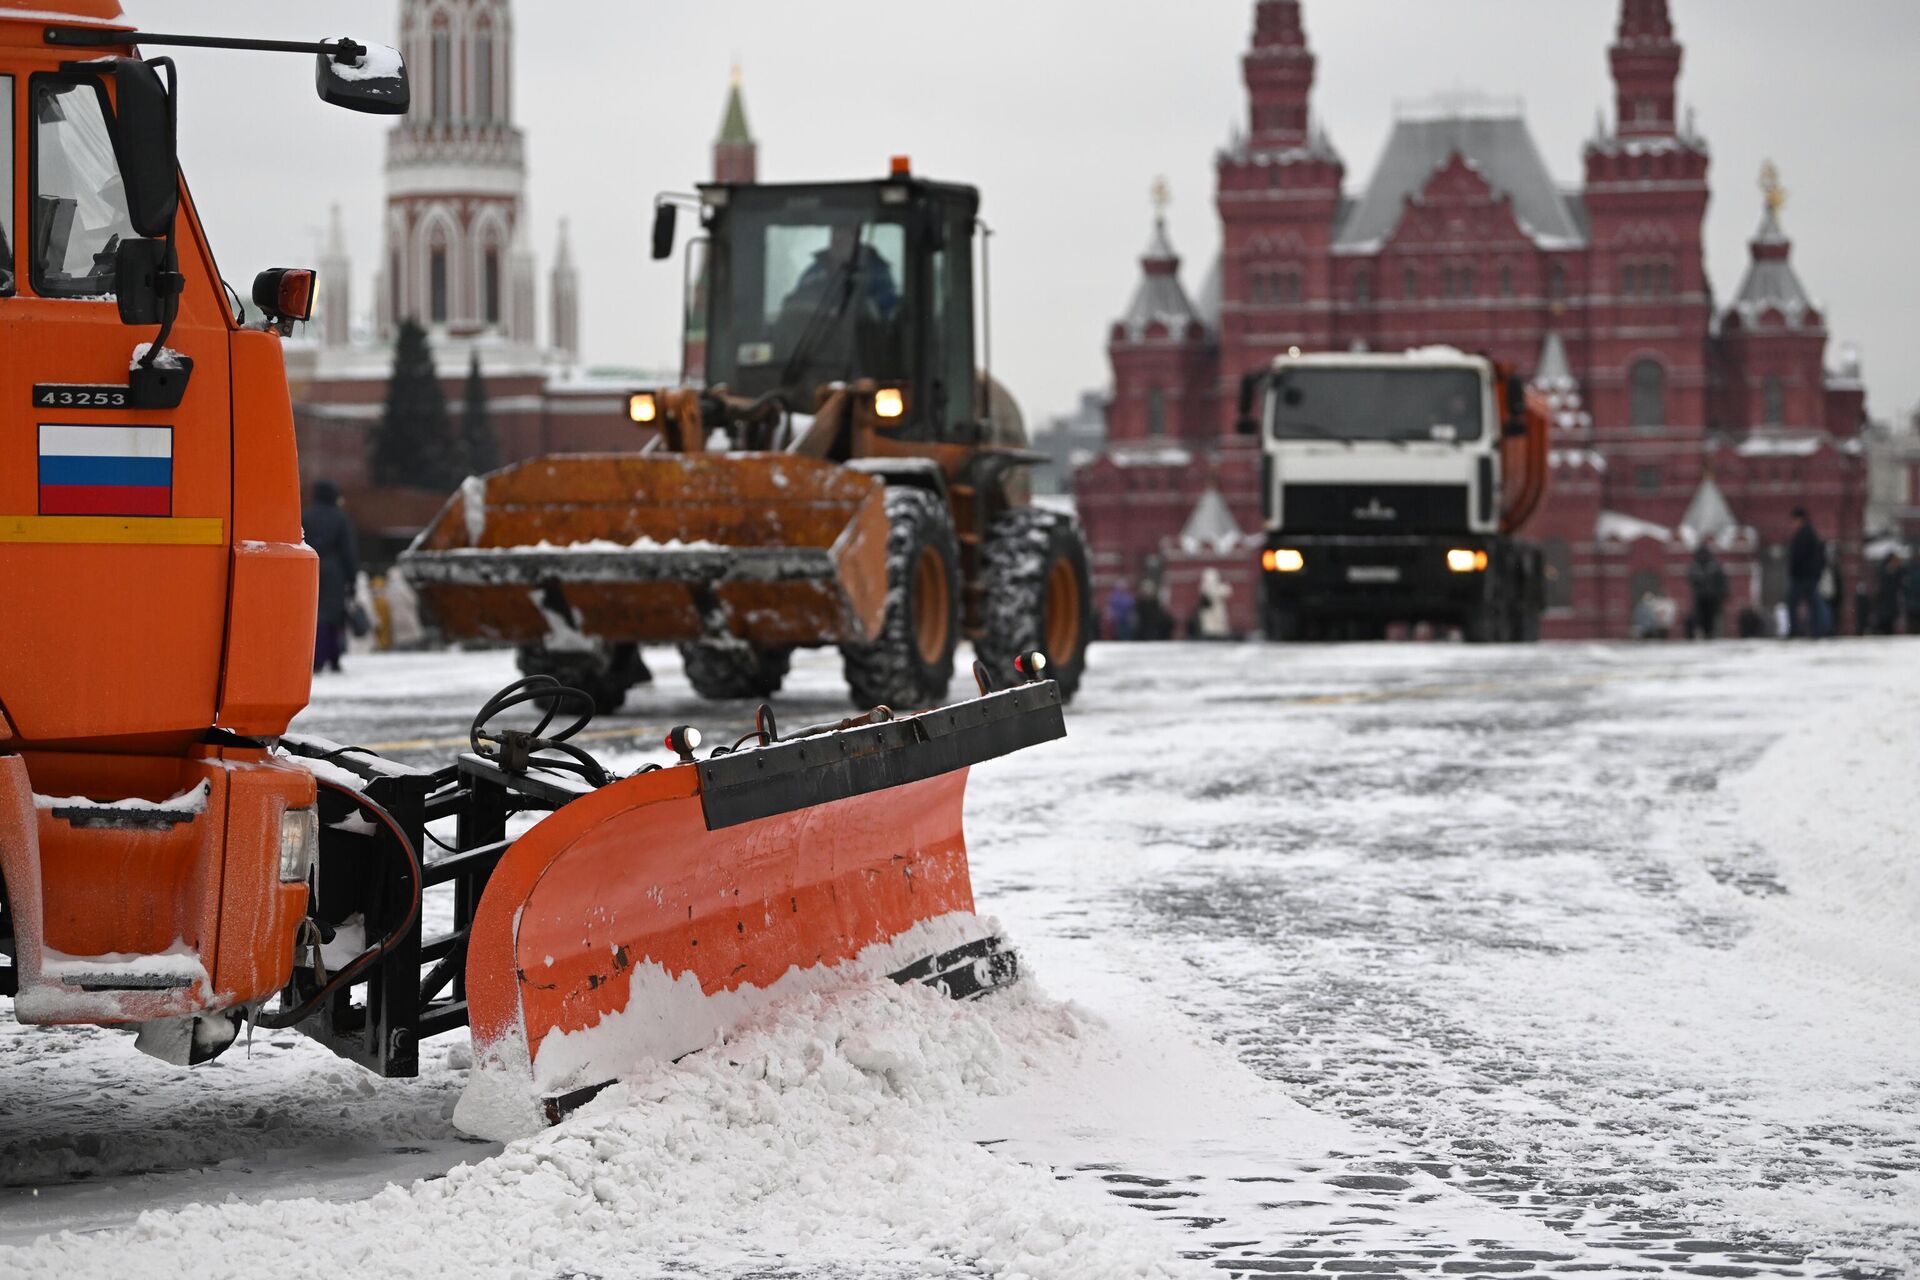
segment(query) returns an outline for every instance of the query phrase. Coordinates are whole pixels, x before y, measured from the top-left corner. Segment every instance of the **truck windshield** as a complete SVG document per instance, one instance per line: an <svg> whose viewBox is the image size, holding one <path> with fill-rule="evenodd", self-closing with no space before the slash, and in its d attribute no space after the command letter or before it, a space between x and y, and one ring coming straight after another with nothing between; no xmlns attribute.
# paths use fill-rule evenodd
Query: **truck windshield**
<svg viewBox="0 0 1920 1280"><path fill-rule="evenodd" d="M1273 385L1271 430L1275 439L1287 440L1322 439L1359 442L1473 442L1482 436L1484 411L1480 374L1470 369L1294 368L1280 374Z"/></svg>
<svg viewBox="0 0 1920 1280"><path fill-rule="evenodd" d="M780 390L794 407L811 409L813 388L823 383L869 377L885 380L907 379L909 353L905 225L890 218L871 191L821 192L736 191L714 247L724 278L709 325L708 382L724 382L737 394L757 396Z"/></svg>

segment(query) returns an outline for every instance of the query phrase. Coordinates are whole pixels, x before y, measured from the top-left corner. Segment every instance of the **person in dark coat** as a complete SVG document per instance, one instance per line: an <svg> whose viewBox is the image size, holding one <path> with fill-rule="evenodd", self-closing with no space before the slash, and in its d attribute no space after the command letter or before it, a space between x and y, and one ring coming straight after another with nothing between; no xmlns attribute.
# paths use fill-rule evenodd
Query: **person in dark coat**
<svg viewBox="0 0 1920 1280"><path fill-rule="evenodd" d="M340 672L346 641L349 603L358 572L356 537L351 522L344 512L338 487L330 481L320 480L313 483L310 502L302 514L304 540L319 556L319 591L314 670Z"/></svg>
<svg viewBox="0 0 1920 1280"><path fill-rule="evenodd" d="M1795 637L1825 638L1832 634L1833 621L1827 600L1821 589L1829 564L1825 543L1816 531L1804 508L1796 508L1793 513L1796 528L1788 548L1789 587L1787 602L1792 632Z"/></svg>
<svg viewBox="0 0 1920 1280"><path fill-rule="evenodd" d="M1896 634L1903 611L1903 598L1907 573L1905 564L1900 552L1896 550L1888 552L1879 569L1874 600L1872 632L1877 635L1890 636Z"/></svg>
<svg viewBox="0 0 1920 1280"><path fill-rule="evenodd" d="M1688 638L1717 639L1722 614L1729 592L1728 575L1709 545L1703 541L1696 549L1693 562L1688 569L1687 576L1692 598L1692 610L1687 622Z"/></svg>
<svg viewBox="0 0 1920 1280"><path fill-rule="evenodd" d="M1920 636L1920 548L1916 548L1908 555L1903 592L1903 604L1906 617L1906 633L1910 636Z"/></svg>

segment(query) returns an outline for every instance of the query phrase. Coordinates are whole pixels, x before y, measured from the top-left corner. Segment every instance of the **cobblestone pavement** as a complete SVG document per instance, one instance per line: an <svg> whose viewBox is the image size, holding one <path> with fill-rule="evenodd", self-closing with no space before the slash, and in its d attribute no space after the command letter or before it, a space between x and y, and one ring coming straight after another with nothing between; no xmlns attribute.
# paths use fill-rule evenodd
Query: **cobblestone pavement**
<svg viewBox="0 0 1920 1280"><path fill-rule="evenodd" d="M1399 1140L1410 1157L1331 1160L1229 1184L1167 1168L1089 1166L1064 1172L1191 1229L1191 1251L1235 1275L1623 1275L1893 1277L1920 1263L1919 1061L1881 1060L1850 1070L1846 1040L1809 1052L1807 1040L1849 1026L1819 1007L1852 994L1806 956L1782 955L1766 935L1771 911L1793 908L1795 885L1735 819L1720 790L1801 718L1829 711L1846 682L1836 655L1757 677L1776 652L1747 649L1723 668L1693 652L1621 669L1617 649L1516 655L1511 668L1412 683L1395 668L1350 670L1334 696L1256 685L1212 713L1208 750L1175 760L1157 751L1163 818L1147 838L1170 855L1128 891L1129 922L1177 959L1185 1004L1249 1065L1308 1106ZM1420 1221L1439 1184L1551 1230L1565 1248L1517 1248L1494 1239L1450 1236ZM1905 1223L1848 1222L1846 1210L1797 1216L1790 1208L1810 1195L1869 1203L1905 1196ZM1904 991L1871 1006L1893 1026ZM1132 769L1089 788L1139 786ZM1141 723L1142 741L1182 726ZM1722 1027L1737 1043L1715 1053Z"/></svg>

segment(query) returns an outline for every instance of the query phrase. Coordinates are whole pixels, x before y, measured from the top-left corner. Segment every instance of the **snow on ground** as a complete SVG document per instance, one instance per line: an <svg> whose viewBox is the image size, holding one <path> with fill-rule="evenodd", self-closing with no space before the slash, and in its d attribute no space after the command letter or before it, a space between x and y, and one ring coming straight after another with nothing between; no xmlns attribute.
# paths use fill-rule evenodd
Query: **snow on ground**
<svg viewBox="0 0 1920 1280"><path fill-rule="evenodd" d="M1063 742L976 769L967 807L978 898L1007 925L1031 975L1015 997L962 1006L856 981L768 1012L726 1046L633 1080L560 1128L506 1149L463 1144L446 1119L467 1063L462 1044L434 1045L421 1081L378 1082L283 1032L188 1075L138 1057L116 1032L19 1029L0 1016L0 1275L71 1277L140 1262L142 1274L654 1275L760 1277L1496 1274L1904 1275L1920 1268L1920 1048L1915 760L1920 758L1920 647L1872 642L1827 645L1102 649ZM348 676L323 678L302 729L427 761L456 750L474 707L514 673L502 655L359 657ZM751 708L701 705L663 654L658 681L585 744L623 762L641 759L671 723L744 724ZM834 718L844 701L831 655L803 655L780 706L783 724Z"/></svg>

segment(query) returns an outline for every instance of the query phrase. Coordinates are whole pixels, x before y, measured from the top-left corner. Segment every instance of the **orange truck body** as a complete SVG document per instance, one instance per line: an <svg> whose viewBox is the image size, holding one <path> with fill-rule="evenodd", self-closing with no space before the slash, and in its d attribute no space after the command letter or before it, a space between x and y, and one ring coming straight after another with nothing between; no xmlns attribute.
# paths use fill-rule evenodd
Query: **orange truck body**
<svg viewBox="0 0 1920 1280"><path fill-rule="evenodd" d="M236 327L200 222L184 192L176 236L185 290L169 345L195 361L184 401L167 411L41 404L41 384L125 386L134 346L153 332L122 325L114 301L37 296L23 247L33 220L31 85L76 55L43 43L49 0L0 0L0 87L9 97L11 184L15 293L0 300L0 574L8 609L0 651L0 865L15 934L19 1018L33 1022L137 1022L219 1010L262 1000L287 983L308 886L280 883L281 815L315 804L312 776L248 742L278 736L308 700L318 561L301 542L295 436L279 338ZM40 435L47 426L163 427L171 437L170 513L150 516L43 515ZM59 0L64 22L122 25L115 0ZM125 958L170 955L181 962L166 983L132 972Z"/></svg>

